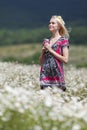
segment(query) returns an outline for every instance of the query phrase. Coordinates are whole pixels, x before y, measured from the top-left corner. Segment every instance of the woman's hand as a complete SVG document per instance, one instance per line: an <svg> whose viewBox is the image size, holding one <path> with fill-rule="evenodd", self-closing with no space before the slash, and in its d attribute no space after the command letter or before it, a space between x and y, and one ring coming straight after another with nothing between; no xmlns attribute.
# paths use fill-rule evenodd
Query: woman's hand
<svg viewBox="0 0 87 130"><path fill-rule="evenodd" d="M53 50L52 49L50 46L50 44L46 43L44 44L44 48L48 50L49 51Z"/></svg>
<svg viewBox="0 0 87 130"><path fill-rule="evenodd" d="M42 54L44 54L46 50L46 48L44 47L42 47Z"/></svg>

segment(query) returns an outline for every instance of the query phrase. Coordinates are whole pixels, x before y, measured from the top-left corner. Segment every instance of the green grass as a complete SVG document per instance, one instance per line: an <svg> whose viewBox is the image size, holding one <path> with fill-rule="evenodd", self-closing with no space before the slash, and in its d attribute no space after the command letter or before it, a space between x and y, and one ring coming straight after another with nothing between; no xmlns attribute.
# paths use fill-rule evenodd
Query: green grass
<svg viewBox="0 0 87 130"><path fill-rule="evenodd" d="M3 61L7 61L10 62L8 61L15 62L26 64L39 64L39 58L41 51L41 45L36 43L37 44L30 44L16 45L6 46L0 47L0 60Z"/></svg>
<svg viewBox="0 0 87 130"><path fill-rule="evenodd" d="M18 45L4 46L2 47L1 45L0 50L0 60L3 61L8 61L21 63L26 64L39 64L39 58L41 51L41 43L35 43L31 44L24 44ZM80 45L76 46L74 45L70 45L69 54L69 63L67 64L72 64L76 66L77 67L87 67L87 50L86 48L87 46Z"/></svg>
<svg viewBox="0 0 87 130"><path fill-rule="evenodd" d="M77 45L72 45L74 46L70 46L70 49L69 54L70 52L69 57L69 63L75 65L77 67L87 67L87 46L81 45L75 46Z"/></svg>

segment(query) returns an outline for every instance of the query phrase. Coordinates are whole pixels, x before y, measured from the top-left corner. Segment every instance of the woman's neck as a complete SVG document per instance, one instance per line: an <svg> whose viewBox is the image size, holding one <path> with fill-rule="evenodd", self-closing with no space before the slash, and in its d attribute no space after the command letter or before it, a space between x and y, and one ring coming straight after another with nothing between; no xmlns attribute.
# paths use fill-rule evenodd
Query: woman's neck
<svg viewBox="0 0 87 130"><path fill-rule="evenodd" d="M62 36L58 33L55 33L51 35L53 36L50 38L50 44L51 46Z"/></svg>
<svg viewBox="0 0 87 130"><path fill-rule="evenodd" d="M51 36L52 39L56 38L60 38L62 36L58 33L60 32L55 32L57 33L52 33L52 38Z"/></svg>

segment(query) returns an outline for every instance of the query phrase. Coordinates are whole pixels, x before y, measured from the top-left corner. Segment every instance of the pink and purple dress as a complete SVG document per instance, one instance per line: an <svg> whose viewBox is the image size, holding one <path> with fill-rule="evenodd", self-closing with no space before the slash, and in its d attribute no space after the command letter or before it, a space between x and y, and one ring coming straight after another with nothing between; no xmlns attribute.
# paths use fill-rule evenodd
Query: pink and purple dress
<svg viewBox="0 0 87 130"><path fill-rule="evenodd" d="M48 51L46 51L43 58L43 62L41 66L40 75L40 85L41 89L42 89L49 86L50 87L54 86L59 87L65 87L64 73L63 66L63 62L62 62L56 58ZM52 46L52 49L58 53L58 54L63 55L63 48L65 47L69 47L69 44L68 39L67 39L63 37L59 38Z"/></svg>

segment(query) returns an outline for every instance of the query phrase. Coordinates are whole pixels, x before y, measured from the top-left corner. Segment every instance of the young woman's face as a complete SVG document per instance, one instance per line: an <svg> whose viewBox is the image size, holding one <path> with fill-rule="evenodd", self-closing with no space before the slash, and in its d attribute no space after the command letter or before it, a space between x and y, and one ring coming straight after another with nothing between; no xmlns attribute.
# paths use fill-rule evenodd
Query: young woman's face
<svg viewBox="0 0 87 130"><path fill-rule="evenodd" d="M53 32L60 30L57 28L59 28L57 20L53 18L51 18L49 23L49 27L48 25L50 31Z"/></svg>

